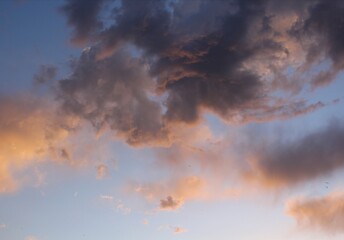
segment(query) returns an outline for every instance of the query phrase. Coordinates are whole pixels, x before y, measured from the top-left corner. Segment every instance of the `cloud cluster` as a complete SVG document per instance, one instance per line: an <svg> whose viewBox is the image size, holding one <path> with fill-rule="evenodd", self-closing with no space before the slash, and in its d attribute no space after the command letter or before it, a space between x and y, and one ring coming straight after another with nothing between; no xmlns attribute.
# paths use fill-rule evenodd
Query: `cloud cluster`
<svg viewBox="0 0 344 240"><path fill-rule="evenodd" d="M69 161L73 160L73 151L56 144L74 129L59 118L76 119L90 123L99 135L109 129L118 138L133 146L161 146L170 148L157 150L158 156L165 159L168 164L177 166L186 159L197 159L203 168L218 164L213 172L224 174L233 162L227 151L208 140L213 137L208 127L202 126L204 113L212 113L229 123L264 122L291 118L306 114L328 105L320 101L311 103L299 95L331 83L343 68L343 26L344 6L342 1L308 0L303 1L251 0L214 1L198 0L190 1L146 0L98 1L68 0L61 9L73 31L72 42L81 45L88 44L79 57L71 61L69 75L57 80L54 89L59 107L56 114L46 108L36 108L31 105L7 107L7 100L0 101L0 113L9 111L7 115L1 115L1 138L10 140L2 141L0 169L0 192L12 191L18 186L12 173L25 166L48 156ZM261 139L241 150L249 152L247 167L245 159L237 166L233 165L238 174L248 182L270 187L289 186L327 174L343 166L344 132L342 124L337 123L295 141L278 141L274 144L262 143ZM186 200L204 196L205 181L199 177L179 177L167 184L148 184L137 188L137 192L159 204L160 209L178 209ZM35 83L48 83L56 77L56 68L44 65L34 77ZM99 179L108 175L108 167L97 164L97 175ZM11 150L12 145L23 150Z"/></svg>
<svg viewBox="0 0 344 240"><path fill-rule="evenodd" d="M327 232L332 233L344 233L344 196L343 192L336 192L329 195L323 197L317 198L310 198L296 199L288 202L287 207L287 213L296 219L300 226L308 228L313 228Z"/></svg>
<svg viewBox="0 0 344 240"><path fill-rule="evenodd" d="M65 111L75 114L90 121L98 130L105 126L110 128L132 145L168 145L171 125L182 122L189 124L199 122L204 111L212 112L229 122L242 123L255 121L261 122L289 118L305 114L325 106L323 102L311 103L297 95L306 89L313 89L331 83L343 67L341 46L342 38L340 20L344 11L343 4L339 1L293 1L283 3L273 0L240 0L214 2L201 0L193 1L146 1L124 0L110 5L100 1L91 1L69 0L63 8L69 23L74 29L74 38L93 44L73 63L72 74L59 82L59 97ZM317 72L313 68L326 61L330 61L329 67ZM275 95L278 91L291 94L292 98ZM105 16L104 8L111 8L111 16ZM326 9L325 13L318 9Z"/></svg>

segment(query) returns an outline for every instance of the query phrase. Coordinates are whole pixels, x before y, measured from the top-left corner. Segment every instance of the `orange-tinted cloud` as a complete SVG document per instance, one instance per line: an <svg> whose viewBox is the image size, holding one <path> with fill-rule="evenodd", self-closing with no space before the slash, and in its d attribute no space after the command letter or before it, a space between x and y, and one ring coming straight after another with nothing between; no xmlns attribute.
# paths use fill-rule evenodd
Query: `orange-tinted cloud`
<svg viewBox="0 0 344 240"><path fill-rule="evenodd" d="M109 174L109 169L107 165L103 164L99 164L97 167L97 179L102 179L108 176L109 176L110 172Z"/></svg>
<svg viewBox="0 0 344 240"><path fill-rule="evenodd" d="M173 229L174 233L178 234L183 233L188 231L184 228L180 227L173 227Z"/></svg>
<svg viewBox="0 0 344 240"><path fill-rule="evenodd" d="M16 98L4 97L0 98L0 136L1 140L0 145L0 193L8 192L12 192L19 188L22 183L21 177L19 173L28 167L43 162L48 157L56 159L63 157L59 153L59 148L61 141L67 137L69 133L68 125L66 121L61 121L50 108L41 103L40 100L27 96L16 96ZM38 181L43 181L43 179L38 179Z"/></svg>
<svg viewBox="0 0 344 240"><path fill-rule="evenodd" d="M182 177L178 179L173 179L169 181L161 183L135 184L137 185L130 186L130 188L134 188L134 191L145 198L147 201L155 203L159 201L159 205L158 209L163 210L175 210L179 208L183 205L186 200L205 198L207 196L206 187L206 182L201 178L197 176L190 176L188 177Z"/></svg>
<svg viewBox="0 0 344 240"><path fill-rule="evenodd" d="M313 198L302 198L289 201L287 205L287 214L295 218L299 225L306 228L312 229L316 229L332 233L344 233L344 192L336 192L323 197Z"/></svg>

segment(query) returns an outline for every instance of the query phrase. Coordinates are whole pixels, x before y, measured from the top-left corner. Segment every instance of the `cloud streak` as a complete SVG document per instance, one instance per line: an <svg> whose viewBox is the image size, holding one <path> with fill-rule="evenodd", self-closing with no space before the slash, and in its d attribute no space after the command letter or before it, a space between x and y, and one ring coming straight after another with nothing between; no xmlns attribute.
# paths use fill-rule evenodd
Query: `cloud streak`
<svg viewBox="0 0 344 240"><path fill-rule="evenodd" d="M254 149L249 158L250 169L243 173L245 179L268 187L278 187L298 184L308 180L312 180L321 176L327 175L344 167L344 144L344 127L339 121L332 121L327 127L306 135L302 138L291 141L284 141L281 139L272 144L268 140L264 143L251 145Z"/></svg>

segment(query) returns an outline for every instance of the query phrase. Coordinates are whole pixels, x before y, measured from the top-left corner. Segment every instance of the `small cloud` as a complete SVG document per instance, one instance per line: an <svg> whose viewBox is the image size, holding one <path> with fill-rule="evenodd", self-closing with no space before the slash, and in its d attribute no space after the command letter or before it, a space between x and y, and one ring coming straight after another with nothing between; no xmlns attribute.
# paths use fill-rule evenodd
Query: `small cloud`
<svg viewBox="0 0 344 240"><path fill-rule="evenodd" d="M113 200L113 196L106 195L102 195L99 197L103 200L112 201Z"/></svg>
<svg viewBox="0 0 344 240"><path fill-rule="evenodd" d="M164 230L171 230L173 233L178 234L182 233L187 232L187 229L181 227L169 225L161 225L161 227L160 225L158 229L159 231Z"/></svg>
<svg viewBox="0 0 344 240"><path fill-rule="evenodd" d="M35 168L34 173L35 171L36 178L35 187L38 188L43 186L46 185L46 174L47 173L43 172L37 168Z"/></svg>
<svg viewBox="0 0 344 240"><path fill-rule="evenodd" d="M53 80L55 77L57 73L57 70L54 66L42 65L38 71L34 76L33 79L35 84L44 84L49 82Z"/></svg>
<svg viewBox="0 0 344 240"><path fill-rule="evenodd" d="M143 222L144 225L148 225L149 223L150 222L146 219L144 219Z"/></svg>
<svg viewBox="0 0 344 240"><path fill-rule="evenodd" d="M97 166L97 179L102 179L108 176L109 176L109 170L108 166L104 164L101 164Z"/></svg>
<svg viewBox="0 0 344 240"><path fill-rule="evenodd" d="M176 234L178 234L183 233L188 231L184 228L180 227L173 227L173 232Z"/></svg>
<svg viewBox="0 0 344 240"><path fill-rule="evenodd" d="M0 229L3 229L7 227L7 225L5 224L0 224Z"/></svg>
<svg viewBox="0 0 344 240"><path fill-rule="evenodd" d="M131 208L130 208L125 205L124 204L121 200L117 200L115 204L117 211L121 212L123 215L127 215L131 213Z"/></svg>
<svg viewBox="0 0 344 240"><path fill-rule="evenodd" d="M165 199L161 199L160 202L160 209L163 210L175 210L181 207L183 203L181 200L174 199L172 196L169 196Z"/></svg>

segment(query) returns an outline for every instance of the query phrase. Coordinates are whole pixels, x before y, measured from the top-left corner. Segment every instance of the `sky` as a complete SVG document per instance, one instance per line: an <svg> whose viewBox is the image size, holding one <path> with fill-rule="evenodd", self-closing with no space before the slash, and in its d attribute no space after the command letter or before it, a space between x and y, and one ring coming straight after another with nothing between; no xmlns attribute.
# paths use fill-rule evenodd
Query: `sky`
<svg viewBox="0 0 344 240"><path fill-rule="evenodd" d="M344 71L344 3L340 0L292 0L288 1L268 0L58 0L1 0L0 8L0 239L9 240L138 240L164 239L195 240L277 240L344 239Z"/></svg>

